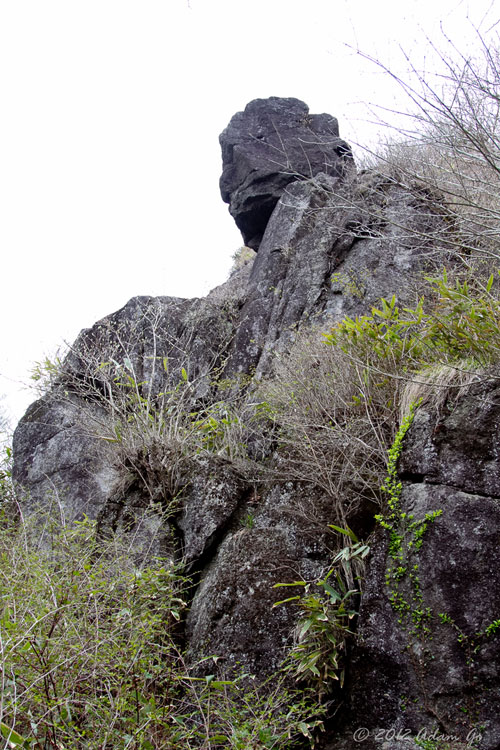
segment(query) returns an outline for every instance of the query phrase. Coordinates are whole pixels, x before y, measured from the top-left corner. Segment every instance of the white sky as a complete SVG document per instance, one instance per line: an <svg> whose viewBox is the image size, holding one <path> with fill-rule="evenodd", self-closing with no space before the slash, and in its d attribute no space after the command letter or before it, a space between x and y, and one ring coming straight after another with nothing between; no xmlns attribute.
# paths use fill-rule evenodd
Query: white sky
<svg viewBox="0 0 500 750"><path fill-rule="evenodd" d="M391 104L392 88L381 71L354 52L356 46L401 71L401 45L418 67L436 65L425 41L426 35L442 45L440 24L463 52L476 42L470 20L485 32L500 18L499 3L483 0L202 0L0 0L0 237L2 280L0 295L0 394L7 396L1 404L14 423L34 396L20 385L28 382L32 363L54 353L64 340L73 341L78 332L138 295L202 296L227 277L232 255L242 240L217 191L221 168L218 136L233 114L255 97L294 96L308 102L311 112L327 112L339 118L341 136L352 143L374 138L368 104Z"/></svg>

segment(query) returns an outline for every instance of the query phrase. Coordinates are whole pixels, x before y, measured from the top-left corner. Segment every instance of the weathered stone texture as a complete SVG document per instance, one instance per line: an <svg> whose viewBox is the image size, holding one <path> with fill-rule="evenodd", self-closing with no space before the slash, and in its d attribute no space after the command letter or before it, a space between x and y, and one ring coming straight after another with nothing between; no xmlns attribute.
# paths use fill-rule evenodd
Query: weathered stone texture
<svg viewBox="0 0 500 750"><path fill-rule="evenodd" d="M251 368L261 375L269 371L272 352L286 349L299 326L313 322L330 324L349 316L366 314L383 297L390 299L395 293L401 306L415 302L423 282L423 274L436 270L436 265L448 259L444 251L437 255L428 238L444 232L443 218L426 201L389 181L370 173L339 181L320 174L313 180L293 183L285 189L268 224L250 275L247 299L242 309L227 369L229 373L246 372Z"/></svg>
<svg viewBox="0 0 500 750"><path fill-rule="evenodd" d="M386 584L386 571L395 565L387 551L387 533L380 528L372 544L373 553L363 595L358 630L360 639L352 659L350 699L351 718L347 738L361 725L372 730L367 749L385 747L374 740L376 728L396 731L410 730L414 736L420 731L458 738L465 748L468 736L482 736L477 746L485 750L494 750L500 743L500 695L498 669L500 650L498 634L487 635L486 628L500 617L500 569L496 562L496 551L500 542L500 496L492 457L500 432L500 390L494 382L476 385L456 402L452 398L439 416L431 406L420 408L407 438L398 468L404 480L400 510L418 520L439 509L443 513L427 527L420 550L407 548L413 534L407 531L403 540L409 570L397 586ZM410 606L409 617L390 603L391 590L397 592ZM414 566L423 601L415 601L415 585L408 576ZM416 628L412 616L418 609L427 613L422 628ZM451 619L443 623L441 614Z"/></svg>
<svg viewBox="0 0 500 750"><path fill-rule="evenodd" d="M220 183L221 194L242 233L245 245L258 250L267 223L286 186L291 182L311 178L320 172L336 176L343 175L352 165L351 147L339 138L337 119L326 114L310 115L306 104L296 99L272 97L268 99L257 99L249 103L243 112L236 113L220 137L223 162L223 171Z"/></svg>

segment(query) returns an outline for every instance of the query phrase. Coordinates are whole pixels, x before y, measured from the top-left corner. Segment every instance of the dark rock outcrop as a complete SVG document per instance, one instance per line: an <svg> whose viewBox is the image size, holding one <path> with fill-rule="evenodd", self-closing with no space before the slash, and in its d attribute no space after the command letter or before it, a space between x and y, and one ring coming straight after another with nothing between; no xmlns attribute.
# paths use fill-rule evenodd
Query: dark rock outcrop
<svg viewBox="0 0 500 750"><path fill-rule="evenodd" d="M270 98L251 101L243 111L235 114L220 137L224 170L219 184L224 202L229 203L229 210L242 234L245 244L253 249L258 249L268 221L286 186L293 181L313 178L319 172L338 177L344 175L353 166L350 146L339 138L338 121L328 114L311 115L305 102L292 98Z"/></svg>
<svg viewBox="0 0 500 750"><path fill-rule="evenodd" d="M289 184L275 207L250 274L247 298L242 308L228 367L230 373L247 372L254 367L260 376L269 370L271 352L287 348L301 324L335 322L345 317L364 314L383 297L390 298L396 291L400 304L409 304L416 298L424 270L428 273L447 260L445 250L437 254L430 238L438 238L444 229L443 217L425 199L377 175L367 173L341 180L318 174L315 179Z"/></svg>
<svg viewBox="0 0 500 750"><path fill-rule="evenodd" d="M397 533L401 535L403 560L396 563L387 548L388 533L380 528L372 544L373 554L364 590L358 628L359 640L351 665L350 707L351 723L344 739L348 748L355 730L365 726L370 732L365 748L382 748L385 737L401 737L400 748L405 748L404 736L440 737L443 748L448 737L452 747L477 746L486 750L494 750L500 743L499 639L494 630L500 614L500 571L495 556L500 540L500 496L493 459L500 431L500 390L495 380L474 386L457 402L451 402L439 416L431 407L420 407L408 436L398 465L403 484ZM439 510L440 515L427 524L420 546L410 525ZM395 568L401 568L394 580ZM345 747L334 742L331 747Z"/></svg>
<svg viewBox="0 0 500 750"><path fill-rule="evenodd" d="M188 411L209 396L213 369L221 364L234 335L235 317L242 302L249 268L244 268L222 288L216 289L205 299L191 299L138 297L131 300L120 310L108 316L80 334L66 358L60 375L51 392L30 407L16 429L14 442L15 456L14 478L29 493L25 503L32 509L52 499L68 519L80 518L84 514L114 528L119 528L125 519L135 518L140 525L155 526L157 522L148 520L152 504L165 501L170 491L161 475L150 476L160 438L152 426L146 441L129 429L126 436L121 434L129 395L147 402L151 394L169 393L170 384L179 382L183 367L192 385L182 407ZM128 396L117 401L121 386L116 389L117 382L128 383ZM178 468L179 477L189 468L186 463ZM164 536L158 526L158 538ZM124 439L128 444L124 456Z"/></svg>
<svg viewBox="0 0 500 750"><path fill-rule="evenodd" d="M289 481L251 492L243 500L231 526L226 531L204 571L187 619L187 632L191 655L222 653L227 668L242 666L256 675L272 674L282 660L285 648L290 642L290 625L294 617L294 608L283 606L273 608L274 601L285 598L272 588L278 583L299 579L309 580L320 574L328 558L329 538L327 525L331 512L331 501L307 487Z"/></svg>
<svg viewBox="0 0 500 750"><path fill-rule="evenodd" d="M396 296L401 307L417 299L423 274L448 261L445 238L448 227L441 212L420 188L408 188L371 172L356 175L349 146L339 139L337 121L328 115L309 115L307 105L294 99L255 100L233 118L221 137L224 167L220 189L248 245L259 250L254 259L204 299L138 297L78 336L51 391L29 408L14 436L14 479L27 493L26 510L54 499L65 516L76 519L84 513L99 521L100 529L122 528L132 532L137 559L160 553L183 559L195 585L184 631L190 661L216 653L222 673L241 667L263 679L278 667L297 615L293 603L274 608L274 583L315 579L331 566L333 509L336 501L323 487L274 473L260 474L258 460L275 458L277 444L240 422L222 451L217 448L218 429L232 429L231 417L220 410L238 391L245 407L252 405L253 392L245 387L273 374L273 353L287 351L300 329L317 323L323 330L346 316L365 315L380 298ZM406 439L399 466L403 486L398 531L405 545L405 570L391 578L386 528L375 529L358 624L359 638L353 646L344 697L324 746L332 749L359 747L353 732L366 726L365 750L416 747L405 740L423 730L456 737L456 748L465 747L468 732L478 731L482 750L494 750L500 745L498 639L490 625L499 619L500 576L495 562L500 522L500 398L494 378L436 410L422 406ZM405 520L411 513L418 522L439 509L442 513L428 522L420 545L408 546L414 532ZM359 523L367 533L376 527L369 508ZM205 451L199 435L204 429L213 446Z"/></svg>

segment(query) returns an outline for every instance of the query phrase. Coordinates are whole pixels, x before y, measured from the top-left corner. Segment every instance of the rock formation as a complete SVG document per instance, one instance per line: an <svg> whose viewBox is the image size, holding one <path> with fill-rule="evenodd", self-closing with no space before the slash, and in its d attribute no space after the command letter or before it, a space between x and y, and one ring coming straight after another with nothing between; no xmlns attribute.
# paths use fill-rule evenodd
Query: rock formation
<svg viewBox="0 0 500 750"><path fill-rule="evenodd" d="M230 212L242 234L245 244L253 249L258 249L269 219L287 185L299 179L310 179L320 172L336 177L343 176L352 165L351 149L339 136L337 120L328 114L310 115L307 105L297 99L273 97L251 101L242 112L236 113L220 137L223 162L223 171L220 182L221 195L225 203L229 203Z"/></svg>
<svg viewBox="0 0 500 750"><path fill-rule="evenodd" d="M276 356L289 350L300 332L315 326L324 331L345 317L367 314L380 298L396 296L401 307L415 303L425 274L450 261L442 239L449 229L442 213L420 187L410 189L374 172L356 173L349 146L339 138L337 121L328 115L310 115L303 101L274 98L252 102L233 118L221 137L223 160L221 191L247 245L259 251L254 259L204 299L138 297L79 335L52 390L30 407L17 428L14 440L14 479L29 493L28 508L54 500L70 519L85 514L97 519L101 528L127 528L133 536L137 560L160 553L183 559L196 584L185 627L188 660L217 652L224 671L241 666L263 679L279 666L297 615L293 603L273 608L276 583L319 577L331 566L335 499L319 484L280 470L279 448L271 430L237 422L224 411L227 399L238 399L242 410L255 406L257 384L273 377ZM425 529L425 543L408 554L408 565L418 565L418 579L402 572L391 590L387 572L391 565L386 530L375 524L373 501L360 504L348 523L366 537L373 532L357 627L360 636L350 648L346 685L328 725L325 748L357 747L352 734L363 726L368 730L363 749L417 747L404 741L424 729L458 737L465 748L468 732L477 731L479 748L493 750L500 745L498 641L493 624L499 617L500 579L495 559L499 538L498 387L478 382L459 399L449 399L439 413L422 406L410 431L398 466L403 486L398 522L404 525L405 512L420 520L433 511L442 511ZM214 449L224 429L234 430L224 450ZM405 617L390 602L396 593ZM405 545L413 533L404 528Z"/></svg>
<svg viewBox="0 0 500 750"><path fill-rule="evenodd" d="M375 729L390 731L401 738L400 747L405 747L404 736L432 736L431 724L437 727L436 736L457 738L452 747L475 746L493 748L500 744L500 695L498 687L499 640L488 628L498 617L500 597L500 572L492 554L499 541L500 517L497 452L500 417L498 385L494 382L475 384L466 396L455 400L452 395L440 414L425 405L418 411L399 463L399 475L403 482L399 526L403 539L406 564L414 571L387 585L387 573L396 566L387 547L387 535L378 531L372 546L374 552L364 589L359 624L360 641L351 665L350 718L346 747L351 747L352 732L360 723L373 731L365 747L377 747ZM415 531L404 518L404 514L420 520L437 511L441 514L427 526L421 548L417 549ZM398 597L396 610L390 599ZM435 746L446 747L445 739Z"/></svg>

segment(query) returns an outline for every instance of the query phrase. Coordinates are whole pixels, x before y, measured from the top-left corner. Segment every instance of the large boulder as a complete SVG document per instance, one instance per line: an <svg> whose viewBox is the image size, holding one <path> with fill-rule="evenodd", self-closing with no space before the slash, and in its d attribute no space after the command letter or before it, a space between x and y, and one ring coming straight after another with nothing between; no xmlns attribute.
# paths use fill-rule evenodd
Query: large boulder
<svg viewBox="0 0 500 750"><path fill-rule="evenodd" d="M381 297L397 293L402 303L408 300L435 252L426 239L441 229L442 219L423 198L375 174L354 175L349 147L339 139L336 121L328 115L309 115L306 105L296 100L256 100L234 118L222 138L225 168L222 183L231 199L257 188L256 173L272 184L273 201L260 229L265 233L257 257L202 300L138 297L79 335L51 392L29 409L15 433L15 479L30 493L30 507L54 495L67 518L78 518L83 513L98 520L101 529L131 528L138 547L181 555L198 583L187 623L187 641L191 657L222 650L229 665L238 663L262 676L272 670L281 656L294 619L294 607L272 609L273 585L295 574L310 578L329 565L331 541L323 534L332 518L332 500L325 491L288 481L287 477L264 482L252 460L266 454L266 439L243 427L228 447L231 453L248 454L242 467L226 454L209 456L196 442L197 412L220 418L217 405L236 396L244 383L272 374L274 352L287 350L299 328L313 322L326 326L346 315L364 314ZM284 171L268 161L277 147L285 148L292 168ZM155 409L159 404L167 415L165 424L155 423ZM182 411L193 421L187 430ZM190 385L184 402L184 377ZM252 631L256 638L242 638Z"/></svg>
<svg viewBox="0 0 500 750"><path fill-rule="evenodd" d="M293 98L270 97L269 99L257 99L249 103L242 112L236 113L220 136L223 162L223 172L219 183L223 200L229 204L229 210L242 234L246 245L257 251L269 219L286 186L293 181L312 178L320 172L338 177L344 175L352 165L351 150L347 143L340 139L337 119L327 114L310 115L308 107L304 102Z"/></svg>

